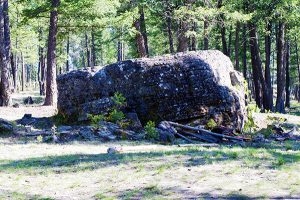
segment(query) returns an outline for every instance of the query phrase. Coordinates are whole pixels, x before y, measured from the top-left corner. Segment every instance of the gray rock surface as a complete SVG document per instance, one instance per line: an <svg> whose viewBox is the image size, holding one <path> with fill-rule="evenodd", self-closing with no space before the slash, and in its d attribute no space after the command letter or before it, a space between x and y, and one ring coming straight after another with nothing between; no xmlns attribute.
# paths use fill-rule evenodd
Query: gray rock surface
<svg viewBox="0 0 300 200"><path fill-rule="evenodd" d="M104 67L97 72L93 73L86 71L75 71L59 76L57 80L58 84L58 108L59 112L70 119L77 120L88 113L93 114L105 113L110 109L113 103L109 99L116 92L120 92L126 97L129 111L137 113L140 120L143 124L149 120L161 121L165 120L174 121L188 121L194 119L201 119L205 120L214 119L218 124L238 129L242 128L246 116L243 81L241 74L235 71L229 58L219 51L212 50L204 51L181 53L151 58L144 58L120 62Z"/></svg>
<svg viewBox="0 0 300 200"><path fill-rule="evenodd" d="M0 134L3 133L9 133L13 131L14 127L12 123L4 119L1 119L0 117Z"/></svg>

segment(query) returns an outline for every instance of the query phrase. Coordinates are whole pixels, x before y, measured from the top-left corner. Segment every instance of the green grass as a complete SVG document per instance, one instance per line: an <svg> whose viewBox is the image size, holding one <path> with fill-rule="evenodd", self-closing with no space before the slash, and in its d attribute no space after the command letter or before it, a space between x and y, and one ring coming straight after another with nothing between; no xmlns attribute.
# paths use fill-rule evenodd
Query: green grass
<svg viewBox="0 0 300 200"><path fill-rule="evenodd" d="M299 175L300 165L300 143L289 141L291 142L266 144L255 147L223 146L217 148L164 146L157 145L125 143L124 152L111 155L106 153L103 144L91 144L87 143L79 144L55 145L34 143L4 145L0 144L0 189L11 188L9 192L0 195L0 199L5 199L9 196L13 199L26 199L33 197L40 200L43 196L54 198L69 194L77 198L82 199L167 199L196 197L200 199L213 197L238 199L261 198L273 198L272 193L266 188L273 188L283 193L276 196L285 198L293 196L283 196L285 190L294 195L300 195L300 179ZM20 193L19 185L25 182L28 187L22 186L22 193ZM205 186L209 186L210 190L205 190ZM286 189L287 184L292 186ZM252 180L251 184L246 181ZM239 188L244 188L240 192Z"/></svg>
<svg viewBox="0 0 300 200"><path fill-rule="evenodd" d="M290 109L288 112L289 114L297 116L300 116L300 102L294 101L292 101L291 104L291 108L292 108L294 109Z"/></svg>
<svg viewBox="0 0 300 200"><path fill-rule="evenodd" d="M259 163L264 159L264 164L268 164L271 168L275 162L274 167L278 166L282 166L295 163L300 161L300 155L298 151L300 145L296 142L287 142L280 146L268 146L268 145L258 148L250 147L244 148L240 147L228 148L226 147L207 149L200 147L178 149L166 151L144 152L116 154L73 154L33 158L17 160L0 160L0 170L10 172L18 172L34 174L40 174L55 173L59 170L59 173L64 173L86 171L96 170L97 168L115 166L123 164L148 163L146 162L164 157L169 157L181 155L182 156L190 157L190 159L185 161L184 165L189 166L193 166L216 163L223 162L228 162L236 160L251 162L251 165L245 165L250 168L253 163ZM177 161L173 160L169 163L164 163L157 168L158 171L163 171L172 167Z"/></svg>
<svg viewBox="0 0 300 200"><path fill-rule="evenodd" d="M160 195L163 195L163 191L158 188L158 186L154 185L152 185L144 188L131 190L124 193L120 198L125 199L123 200L139 199L143 199L147 200L152 199L165 199Z"/></svg>

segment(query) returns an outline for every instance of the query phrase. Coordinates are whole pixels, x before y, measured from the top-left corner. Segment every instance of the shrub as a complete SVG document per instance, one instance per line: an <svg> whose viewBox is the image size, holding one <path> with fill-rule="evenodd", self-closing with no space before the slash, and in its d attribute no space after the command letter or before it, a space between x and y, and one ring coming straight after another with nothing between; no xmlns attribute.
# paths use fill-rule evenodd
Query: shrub
<svg viewBox="0 0 300 200"><path fill-rule="evenodd" d="M109 113L108 120L114 123L118 122L126 118L125 117L125 116L123 112L116 109L113 110Z"/></svg>
<svg viewBox="0 0 300 200"><path fill-rule="evenodd" d="M39 135L38 137L37 135L37 141L38 143L42 143L43 141L43 136Z"/></svg>
<svg viewBox="0 0 300 200"><path fill-rule="evenodd" d="M146 133L146 137L150 139L158 139L159 135L159 134L155 127L155 122L151 121L149 121L144 128Z"/></svg>
<svg viewBox="0 0 300 200"><path fill-rule="evenodd" d="M97 128L99 127L99 122L104 120L105 119L104 115L99 114L101 115L96 115L88 114L88 118L91 122L91 125Z"/></svg>
<svg viewBox="0 0 300 200"><path fill-rule="evenodd" d="M208 129L212 129L216 127L217 127L217 123L213 120L215 119L211 119L207 122L206 126Z"/></svg>
<svg viewBox="0 0 300 200"><path fill-rule="evenodd" d="M256 130L257 126L255 123L253 115L253 113L258 112L260 112L259 108L256 106L254 107L249 105L247 108L248 118L248 119L245 123L243 128L243 132L250 133L251 133Z"/></svg>
<svg viewBox="0 0 300 200"><path fill-rule="evenodd" d="M122 94L118 92L116 92L112 98L113 102L119 107L122 107L126 105L127 104L126 99L123 95L124 94Z"/></svg>

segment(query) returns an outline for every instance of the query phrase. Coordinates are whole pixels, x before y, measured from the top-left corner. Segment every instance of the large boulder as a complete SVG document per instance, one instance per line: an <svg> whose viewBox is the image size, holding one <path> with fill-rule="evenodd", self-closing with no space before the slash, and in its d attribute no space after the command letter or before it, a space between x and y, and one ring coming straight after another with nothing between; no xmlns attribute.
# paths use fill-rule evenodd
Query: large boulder
<svg viewBox="0 0 300 200"><path fill-rule="evenodd" d="M75 71L59 76L57 80L58 84L58 109L60 113L67 117L75 119L80 118L87 113L98 114L107 111L114 104L110 99L116 92L120 92L126 97L128 106L131 112L136 112L143 123L149 120L161 121L165 120L178 121L188 121L193 119L208 120L214 119L218 124L238 129L241 129L246 118L244 92L244 81L240 73L234 70L233 66L229 58L219 51L211 50L183 53L179 53L175 55L168 55L151 58L142 58L115 63L102 68L98 72L94 73L82 70Z"/></svg>

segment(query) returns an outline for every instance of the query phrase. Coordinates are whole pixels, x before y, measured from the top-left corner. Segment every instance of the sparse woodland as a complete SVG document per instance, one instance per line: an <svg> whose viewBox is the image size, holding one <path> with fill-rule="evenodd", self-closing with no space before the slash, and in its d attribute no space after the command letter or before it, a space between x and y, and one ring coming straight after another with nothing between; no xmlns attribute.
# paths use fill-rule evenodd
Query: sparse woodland
<svg viewBox="0 0 300 200"><path fill-rule="evenodd" d="M96 200L127 199L300 199L300 0L0 0L0 199L22 200L29 199L91 199Z"/></svg>
<svg viewBox="0 0 300 200"><path fill-rule="evenodd" d="M235 68L242 73L247 81L250 93L249 100L254 100L259 108L263 111L285 112L285 107L290 107L290 99L300 99L299 80L299 47L300 43L299 28L299 1L295 0L266 1L196 0L165 0L161 1L145 0L78 0L74 1L54 0L50 1L2 0L1 6L1 106L8 106L11 92L39 89L41 95L46 95L45 105L55 104L56 94L56 76L71 70L97 66L101 66L126 59L152 56L197 50L218 49L231 58Z"/></svg>

